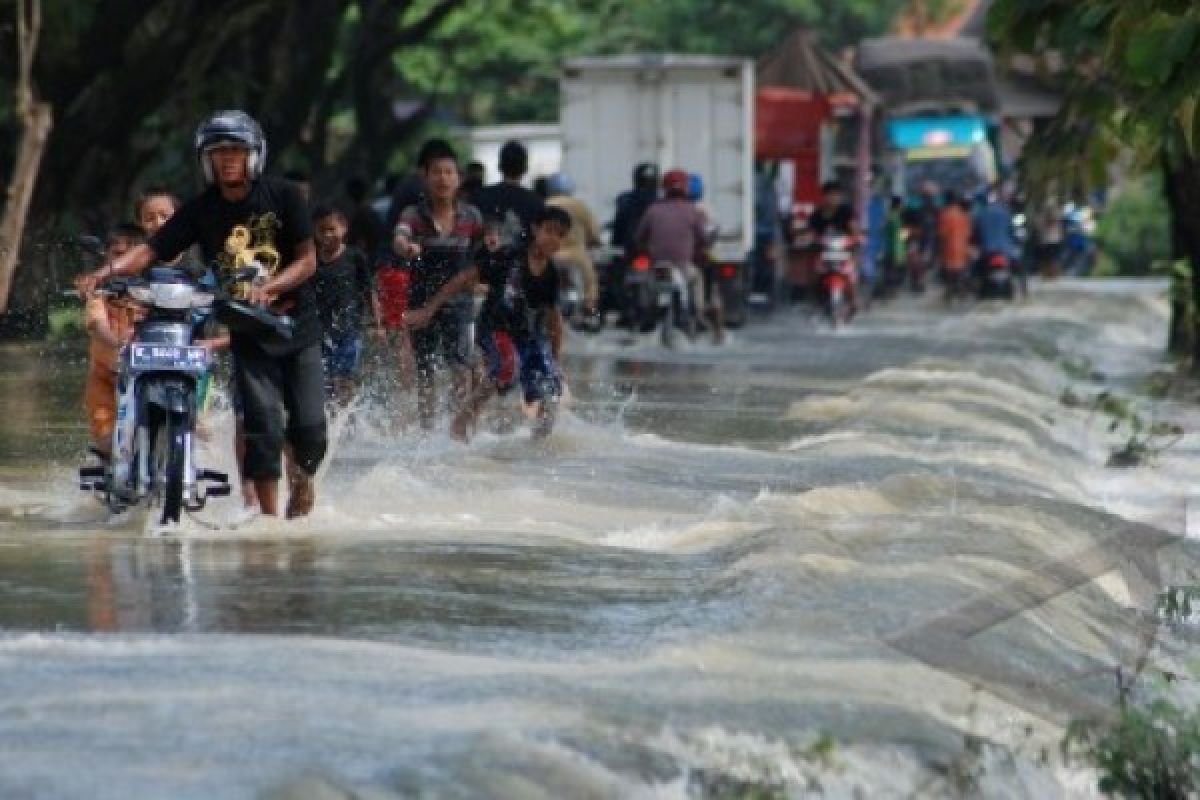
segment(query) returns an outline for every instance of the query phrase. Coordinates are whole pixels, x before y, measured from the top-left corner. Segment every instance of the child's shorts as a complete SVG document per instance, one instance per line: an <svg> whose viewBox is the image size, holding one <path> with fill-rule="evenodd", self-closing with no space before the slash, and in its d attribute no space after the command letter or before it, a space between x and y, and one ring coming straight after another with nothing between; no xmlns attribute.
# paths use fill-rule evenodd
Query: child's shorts
<svg viewBox="0 0 1200 800"><path fill-rule="evenodd" d="M518 377L522 388L525 402L530 403L561 394L561 374L552 354L549 343L544 337L536 336L515 340L507 331L484 331L479 336L480 346L483 352L488 376L501 395L510 390Z"/></svg>
<svg viewBox="0 0 1200 800"><path fill-rule="evenodd" d="M409 271L385 266L380 268L376 274L376 285L382 318L380 322L385 329L393 330L403 328L403 316L408 306L408 300L411 282L411 275Z"/></svg>
<svg viewBox="0 0 1200 800"><path fill-rule="evenodd" d="M339 336L326 336L322 341L322 357L324 364L326 378L330 380L339 379L352 379L357 376L363 348L362 336L355 334Z"/></svg>

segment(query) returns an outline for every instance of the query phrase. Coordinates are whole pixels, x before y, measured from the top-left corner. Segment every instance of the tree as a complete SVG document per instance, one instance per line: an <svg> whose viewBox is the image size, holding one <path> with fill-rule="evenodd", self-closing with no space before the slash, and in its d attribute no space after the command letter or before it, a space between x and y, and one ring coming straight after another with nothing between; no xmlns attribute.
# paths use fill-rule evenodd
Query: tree
<svg viewBox="0 0 1200 800"><path fill-rule="evenodd" d="M989 14L989 33L1007 56L1033 58L1045 69L1058 68L1067 98L1057 117L1031 144L1025 158L1026 176L1036 185L1054 180L1071 184L1061 189L1101 184L1121 145L1132 150L1142 165L1161 170L1178 254L1190 262L1193 300L1200 300L1200 6L1189 0L1044 0L1035 4L1024 0L997 0ZM1194 369L1200 370L1200 316L1193 317L1191 343Z"/></svg>
<svg viewBox="0 0 1200 800"><path fill-rule="evenodd" d="M52 111L50 105L37 99L33 79L33 65L42 23L40 0L17 0L17 22L16 29L18 69L15 90L15 112L20 128L19 144L0 224L0 313L7 309L12 277L20 258L22 236L42 157L52 125Z"/></svg>

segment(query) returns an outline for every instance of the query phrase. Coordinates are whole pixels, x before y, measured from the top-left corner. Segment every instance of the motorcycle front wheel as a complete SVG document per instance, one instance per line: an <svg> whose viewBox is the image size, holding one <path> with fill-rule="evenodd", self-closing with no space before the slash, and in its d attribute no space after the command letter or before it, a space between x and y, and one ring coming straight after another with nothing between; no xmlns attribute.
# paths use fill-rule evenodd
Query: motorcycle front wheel
<svg viewBox="0 0 1200 800"><path fill-rule="evenodd" d="M161 493L159 497L162 507L161 524L177 523L180 519L184 503L184 475L186 460L186 439L183 420L168 415L161 418L152 434L153 472L152 478L153 484Z"/></svg>

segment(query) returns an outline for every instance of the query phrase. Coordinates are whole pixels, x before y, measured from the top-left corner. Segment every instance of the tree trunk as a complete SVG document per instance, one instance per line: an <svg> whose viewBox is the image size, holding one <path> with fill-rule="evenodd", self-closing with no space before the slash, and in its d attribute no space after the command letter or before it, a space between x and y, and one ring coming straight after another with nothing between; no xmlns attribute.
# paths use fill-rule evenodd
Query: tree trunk
<svg viewBox="0 0 1200 800"><path fill-rule="evenodd" d="M1200 314L1195 313L1200 307L1200 161L1189 155L1181 155L1167 164L1164 170L1164 188L1171 215L1171 227L1178 239L1176 243L1191 268L1191 308L1179 310L1190 314L1190 351L1192 355L1192 370L1200 373Z"/></svg>
<svg viewBox="0 0 1200 800"><path fill-rule="evenodd" d="M41 162L53 120L51 106L35 100L32 76L33 61L41 25L40 0L17 0L18 73L16 91L18 119L21 131L17 155L0 225L0 313L6 312L14 273L20 260L22 237Z"/></svg>
<svg viewBox="0 0 1200 800"><path fill-rule="evenodd" d="M1187 298L1180 290L1179 281L1172 268L1170 283L1170 316L1168 333L1167 350L1170 355L1184 356L1191 352L1191 322ZM1180 214L1175 211L1177 201L1174 186L1174 179L1165 152L1160 161L1160 171L1169 212L1168 224L1171 246L1171 259L1173 263L1188 258L1184 238L1180 223Z"/></svg>

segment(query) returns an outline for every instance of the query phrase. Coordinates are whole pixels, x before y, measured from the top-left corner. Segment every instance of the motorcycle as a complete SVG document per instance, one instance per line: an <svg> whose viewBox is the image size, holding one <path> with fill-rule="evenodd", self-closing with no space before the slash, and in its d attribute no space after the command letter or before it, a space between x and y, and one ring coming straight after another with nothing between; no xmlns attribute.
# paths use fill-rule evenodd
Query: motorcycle
<svg viewBox="0 0 1200 800"><path fill-rule="evenodd" d="M989 253L984 256L982 265L983 269L979 287L979 299L998 298L1012 300L1015 295L1015 285L1012 262L1009 256L1003 253Z"/></svg>
<svg viewBox="0 0 1200 800"><path fill-rule="evenodd" d="M682 329L691 339L696 334L696 319L689 301L688 287L681 268L668 262L651 263L649 256L639 255L632 260L627 278L627 291L630 302L631 329L645 334L658 329L663 347L674 347L678 330Z"/></svg>
<svg viewBox="0 0 1200 800"><path fill-rule="evenodd" d="M822 237L818 271L818 280L825 311L835 329L849 322L854 310L851 302L855 268L854 259L854 243L852 237L842 234L828 234Z"/></svg>
<svg viewBox="0 0 1200 800"><path fill-rule="evenodd" d="M146 316L136 324L133 340L120 351L117 381L117 409L110 456L105 464L80 468L80 489L99 493L114 514L138 505L161 509L161 524L178 523L183 511L200 511L210 497L228 496L231 490L227 474L197 467L194 447L198 389L211 368L208 349L193 344L196 327L195 311L212 309L233 330L268 332L285 339L291 336L291 320L232 298L219 289L206 290L184 269L153 266L144 278L112 280L98 291L107 296L127 299L145 308ZM234 277L243 281L253 278L253 269Z"/></svg>
<svg viewBox="0 0 1200 800"><path fill-rule="evenodd" d="M575 330L592 334L600 332L603 328L603 314L598 312L592 314L585 308L583 283L578 269L572 266L559 264L559 272L561 289L559 295L559 309L562 319Z"/></svg>

